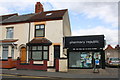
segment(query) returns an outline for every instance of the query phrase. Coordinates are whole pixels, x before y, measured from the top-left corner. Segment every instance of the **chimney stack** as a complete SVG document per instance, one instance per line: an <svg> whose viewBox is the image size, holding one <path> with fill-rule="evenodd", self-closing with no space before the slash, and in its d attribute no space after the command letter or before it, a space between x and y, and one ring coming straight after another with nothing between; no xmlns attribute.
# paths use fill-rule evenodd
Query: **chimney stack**
<svg viewBox="0 0 120 80"><path fill-rule="evenodd" d="M43 5L39 2L38 1L35 5L35 13L38 13L43 12L44 8L43 10Z"/></svg>

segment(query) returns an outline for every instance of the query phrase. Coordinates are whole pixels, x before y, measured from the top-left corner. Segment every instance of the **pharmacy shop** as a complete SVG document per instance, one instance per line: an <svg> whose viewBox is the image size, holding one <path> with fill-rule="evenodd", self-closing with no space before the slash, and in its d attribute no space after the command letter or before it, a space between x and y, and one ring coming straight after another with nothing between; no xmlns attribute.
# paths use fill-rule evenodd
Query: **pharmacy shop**
<svg viewBox="0 0 120 80"><path fill-rule="evenodd" d="M87 69L94 68L96 59L98 61L97 65L98 64L100 68L105 69L105 56L103 48L104 48L105 44L104 35L93 35L91 36L75 36L65 37L64 40L64 48L67 49L68 64L68 68L71 69Z"/></svg>

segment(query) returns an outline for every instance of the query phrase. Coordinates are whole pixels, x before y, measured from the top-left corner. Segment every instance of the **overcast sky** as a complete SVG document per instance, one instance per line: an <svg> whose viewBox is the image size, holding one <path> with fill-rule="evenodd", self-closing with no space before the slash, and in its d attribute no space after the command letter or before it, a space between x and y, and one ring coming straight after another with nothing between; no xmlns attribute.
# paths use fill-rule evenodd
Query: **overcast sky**
<svg viewBox="0 0 120 80"><path fill-rule="evenodd" d="M34 13L34 10L35 6L34 6L36 2L41 2L43 4L44 8L45 11L54 10L64 9L68 9L69 11L69 16L71 25L72 33L73 36L91 35L105 35L105 38L107 42L107 44L110 44L114 46L118 44L118 1L120 0L72 0L74 1L68 0L11 0L13 1L7 0L0 0L0 15L8 14L12 13L25 14Z"/></svg>

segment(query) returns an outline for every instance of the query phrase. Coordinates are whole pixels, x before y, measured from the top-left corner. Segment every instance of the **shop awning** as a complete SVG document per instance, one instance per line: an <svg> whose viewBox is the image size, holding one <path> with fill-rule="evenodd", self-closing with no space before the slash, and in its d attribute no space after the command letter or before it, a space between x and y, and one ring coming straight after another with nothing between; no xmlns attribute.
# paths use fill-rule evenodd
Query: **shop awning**
<svg viewBox="0 0 120 80"><path fill-rule="evenodd" d="M45 38L36 38L32 39L29 43L28 41L27 46L42 45L51 45L53 43L51 41Z"/></svg>

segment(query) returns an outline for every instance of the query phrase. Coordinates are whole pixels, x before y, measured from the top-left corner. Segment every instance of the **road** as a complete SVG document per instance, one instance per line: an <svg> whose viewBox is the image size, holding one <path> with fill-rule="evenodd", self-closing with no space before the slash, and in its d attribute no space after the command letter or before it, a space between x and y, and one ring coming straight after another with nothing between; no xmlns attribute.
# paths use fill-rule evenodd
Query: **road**
<svg viewBox="0 0 120 80"><path fill-rule="evenodd" d="M1 77L2 75L2 80L120 80L118 79L114 78L108 79L110 78L56 78L48 77L44 77L30 76L18 75L4 74L0 74Z"/></svg>

